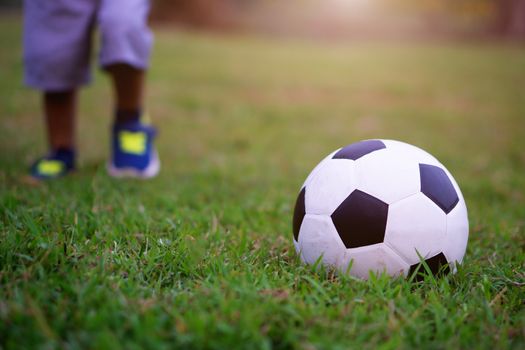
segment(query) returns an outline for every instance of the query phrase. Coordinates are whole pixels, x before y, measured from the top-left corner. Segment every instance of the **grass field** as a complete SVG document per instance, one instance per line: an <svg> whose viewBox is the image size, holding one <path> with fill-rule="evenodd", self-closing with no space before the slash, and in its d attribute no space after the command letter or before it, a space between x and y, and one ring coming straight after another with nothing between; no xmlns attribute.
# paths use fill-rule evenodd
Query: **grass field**
<svg viewBox="0 0 525 350"><path fill-rule="evenodd" d="M226 37L158 30L149 84L148 110L160 129L159 149L164 166L159 177L151 182L117 181L106 176L104 165L108 150L111 103L108 79L98 73L93 86L83 91L79 122L80 171L68 178L35 186L24 180L27 165L46 149L38 94L21 86L20 27L18 19L1 18L0 31L0 348L65 348L320 349L475 348L486 349L525 348L525 48L494 44L320 43L246 37ZM292 208L303 180L320 159L336 148L364 138L392 138L415 144L434 154L450 169L462 188L469 209L470 239L464 263L456 275L415 284L382 276L366 282L302 267L293 249L291 227Z"/></svg>

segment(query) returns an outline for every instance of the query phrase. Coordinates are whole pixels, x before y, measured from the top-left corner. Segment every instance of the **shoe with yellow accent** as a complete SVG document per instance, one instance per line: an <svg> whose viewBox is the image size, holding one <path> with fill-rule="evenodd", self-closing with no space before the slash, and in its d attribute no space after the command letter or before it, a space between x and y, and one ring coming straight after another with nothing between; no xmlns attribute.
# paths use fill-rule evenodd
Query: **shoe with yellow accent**
<svg viewBox="0 0 525 350"><path fill-rule="evenodd" d="M160 163L157 152L154 146L153 142L156 135L156 131L154 127L140 122L130 122L126 123L118 123L114 125L112 132L112 156L106 167L110 176L118 177L150 178L156 176L160 169Z"/></svg>
<svg viewBox="0 0 525 350"><path fill-rule="evenodd" d="M75 156L74 152L68 149L59 149L52 151L46 156L37 160L30 168L30 173L33 178L43 180L58 178L63 176L74 170Z"/></svg>

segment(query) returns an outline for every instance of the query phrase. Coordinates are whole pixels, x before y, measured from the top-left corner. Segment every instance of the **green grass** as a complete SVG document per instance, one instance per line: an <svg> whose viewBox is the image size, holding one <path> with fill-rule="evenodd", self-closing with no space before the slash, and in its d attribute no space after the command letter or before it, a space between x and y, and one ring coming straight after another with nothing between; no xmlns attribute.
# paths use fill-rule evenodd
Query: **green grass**
<svg viewBox="0 0 525 350"><path fill-rule="evenodd" d="M0 327L0 348L98 348L321 349L466 348L497 349L525 347L525 49L495 44L451 44L371 43L327 44L246 37L223 37L158 30L149 83L148 109L161 132L158 144L163 164L161 176L149 182L111 180L105 173L111 105L108 78L97 74L95 83L83 92L79 120L80 171L68 178L32 187L24 178L27 164L46 149L38 93L23 88L19 20L3 17L0 23ZM461 186L469 209L470 238L464 264L455 275L415 284L382 276L366 282L301 266L292 246L291 219L294 201L303 180L316 163L333 149L364 138L392 138L415 144L434 154L450 169Z"/></svg>

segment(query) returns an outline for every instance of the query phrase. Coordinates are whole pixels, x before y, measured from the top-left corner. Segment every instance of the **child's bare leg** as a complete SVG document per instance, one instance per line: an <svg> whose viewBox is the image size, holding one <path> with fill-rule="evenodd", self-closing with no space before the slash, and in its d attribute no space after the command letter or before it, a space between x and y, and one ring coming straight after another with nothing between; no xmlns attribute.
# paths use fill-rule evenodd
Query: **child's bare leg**
<svg viewBox="0 0 525 350"><path fill-rule="evenodd" d="M49 145L52 150L62 149L73 150L75 146L75 124L76 102L76 89L59 92L45 92L43 95L43 100L47 131Z"/></svg>
<svg viewBox="0 0 525 350"><path fill-rule="evenodd" d="M135 68L127 64L119 63L107 66L106 68L112 78L115 98L115 111L116 122L121 123L136 121L140 119L142 113L145 75L145 70Z"/></svg>
<svg viewBox="0 0 525 350"><path fill-rule="evenodd" d="M31 176L36 179L50 179L59 177L65 175L75 168L75 124L76 102L76 89L55 92L47 91L43 92L43 106L49 146L49 151L47 155L35 161L30 169Z"/></svg>
<svg viewBox="0 0 525 350"><path fill-rule="evenodd" d="M159 158L153 143L157 130L152 126L140 120L142 115L145 74L145 70L136 68L128 64L119 63L105 66L113 81L115 100L115 123L113 127L112 154L108 166L108 173L114 177L129 177L150 178L156 176L160 168Z"/></svg>

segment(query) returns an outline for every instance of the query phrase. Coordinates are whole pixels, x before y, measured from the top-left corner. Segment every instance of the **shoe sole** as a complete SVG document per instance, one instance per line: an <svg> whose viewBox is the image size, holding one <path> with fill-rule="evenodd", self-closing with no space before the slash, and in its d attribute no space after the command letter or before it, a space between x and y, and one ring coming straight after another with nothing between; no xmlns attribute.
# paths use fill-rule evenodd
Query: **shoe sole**
<svg viewBox="0 0 525 350"><path fill-rule="evenodd" d="M107 171L110 176L116 178L130 178L149 179L155 177L159 173L160 169L160 163L158 154L155 150L153 157L148 166L143 170L138 170L135 168L127 167L129 168L121 168L115 167L112 162L107 162Z"/></svg>

